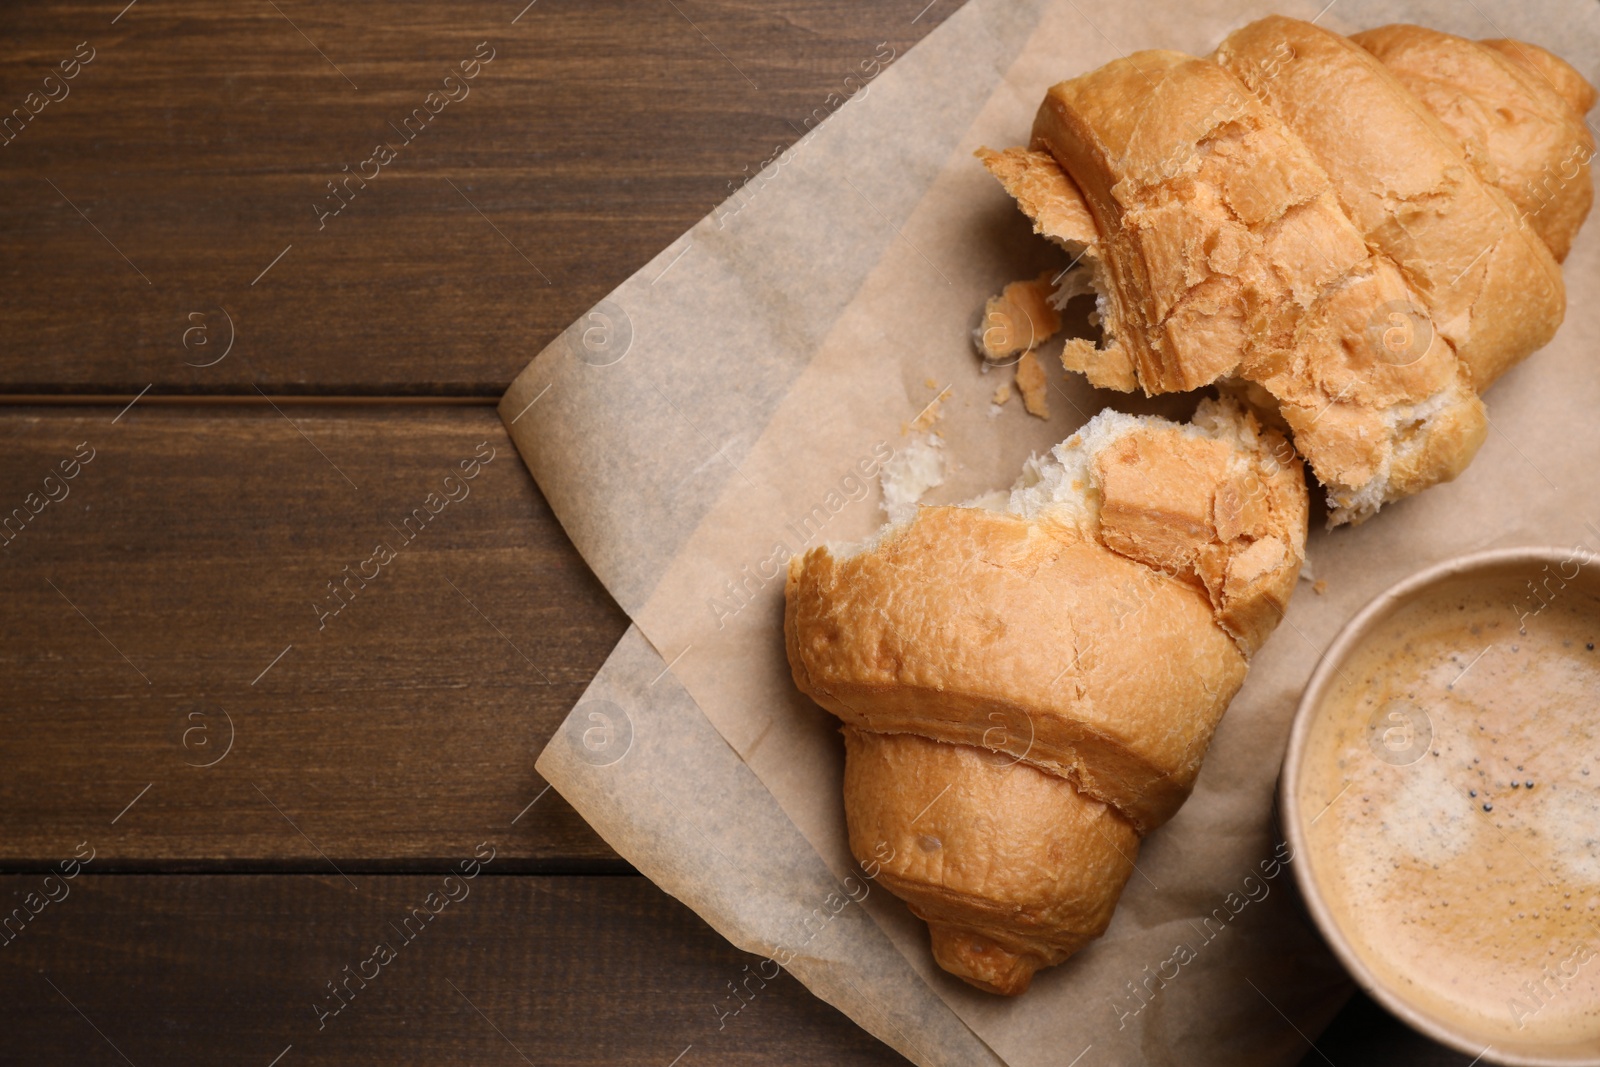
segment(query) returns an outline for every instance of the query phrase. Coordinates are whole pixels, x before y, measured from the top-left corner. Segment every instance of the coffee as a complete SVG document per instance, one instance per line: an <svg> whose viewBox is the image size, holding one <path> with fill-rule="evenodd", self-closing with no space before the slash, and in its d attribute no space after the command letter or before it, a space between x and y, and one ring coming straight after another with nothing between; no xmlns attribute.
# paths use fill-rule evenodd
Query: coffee
<svg viewBox="0 0 1600 1067"><path fill-rule="evenodd" d="M1576 581L1576 562L1538 574L1452 580L1429 588L1372 629L1338 669L1307 732L1296 796L1305 828L1307 863L1336 924L1380 983L1426 1014L1501 1048L1600 1043L1600 607L1593 580Z"/></svg>

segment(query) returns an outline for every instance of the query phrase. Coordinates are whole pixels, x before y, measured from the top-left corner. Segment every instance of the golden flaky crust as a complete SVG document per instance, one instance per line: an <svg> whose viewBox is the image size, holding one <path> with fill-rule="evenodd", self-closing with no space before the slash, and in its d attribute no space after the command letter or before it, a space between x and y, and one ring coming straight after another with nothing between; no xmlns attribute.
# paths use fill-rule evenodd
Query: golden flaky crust
<svg viewBox="0 0 1600 1067"><path fill-rule="evenodd" d="M1058 962L1103 930L1130 868L1138 837L1169 819L1189 794L1215 726L1244 679L1249 657L1281 617L1304 559L1308 498L1301 465L1283 438L1231 404L1209 404L1196 415L1195 428L1125 417L1089 451L1082 434L1061 446L1086 449L1077 505L1058 502L1024 514L969 507L926 507L853 556L822 546L791 560L786 587L785 640L796 685L848 726L846 801L853 853L929 923L939 964L986 990L1020 993L1037 967Z"/></svg>
<svg viewBox="0 0 1600 1067"><path fill-rule="evenodd" d="M1255 416L1225 405L1203 407L1194 422L1218 433L1219 440L1189 436L1176 427L1148 427L1125 435L1094 457L1095 483L1099 497L1099 540L1114 551L1165 574L1200 584L1206 591L1216 623L1233 638L1247 657L1260 647L1285 612L1303 562L1309 504L1302 463L1279 431L1261 427Z"/></svg>
<svg viewBox="0 0 1600 1067"><path fill-rule="evenodd" d="M1585 115L1594 107L1597 97L1596 89L1570 64L1541 47L1527 42L1507 39L1486 39L1479 43L1499 52L1549 85L1580 115Z"/></svg>
<svg viewBox="0 0 1600 1067"><path fill-rule="evenodd" d="M1418 26L1395 24L1352 35L1351 39L1377 57L1455 136L1478 175L1504 192L1560 262L1591 208L1593 194L1588 167L1595 150L1593 137L1578 111L1545 72L1558 63L1570 73L1559 84L1587 83L1565 63L1540 49L1547 62L1543 70L1516 61L1515 41L1508 50Z"/></svg>
<svg viewBox="0 0 1600 1067"><path fill-rule="evenodd" d="M1204 590L1120 555L1071 529L975 508L923 507L908 525L890 532L874 550L841 560L822 546L790 564L787 630L796 681L803 691L847 723L876 732L910 732L952 743L979 745L995 725L1031 739L1024 760L1073 782L1147 830L1169 819L1187 795L1216 721L1245 676L1246 656L1218 625Z"/></svg>
<svg viewBox="0 0 1600 1067"><path fill-rule="evenodd" d="M1080 191L1048 152L1013 147L1002 152L979 148L977 155L1034 224L1035 231L1067 251L1082 271L1090 276L1100 299L1099 318L1103 337L1100 346L1078 338L1066 340L1061 358L1067 369L1084 373L1094 386L1128 392L1139 386L1132 360L1119 338L1118 325L1124 318L1118 303L1121 295L1103 279L1104 266L1096 225Z"/></svg>
<svg viewBox="0 0 1600 1067"><path fill-rule="evenodd" d="M1274 281L1266 274L1260 230L1280 221L1290 208L1308 205L1313 212L1328 183L1310 158L1253 98L1215 65L1174 52L1141 52L1049 89L1032 131L1035 147L1046 148L1074 181L1096 219L1122 341L1130 352L1140 384L1150 393L1192 390L1233 373L1251 355L1246 346L1271 321L1249 322L1244 295ZM1367 255L1359 240L1325 247L1309 267L1335 279Z"/></svg>
<svg viewBox="0 0 1600 1067"><path fill-rule="evenodd" d="M1595 99L1587 82L1557 57L1516 41L1473 42L1403 25L1358 35L1373 51L1307 23L1272 16L1235 32L1209 60L1161 51L1137 53L1050 88L1036 118L1031 148L978 153L1043 234L1077 254L1099 294L1103 344L1069 339L1061 359L1097 386L1158 393L1242 380L1262 387L1329 495L1332 522L1362 521L1383 505L1455 476L1470 462L1488 430L1479 394L1494 378L1548 340L1562 320L1565 296L1557 263L1589 209L1588 159L1594 146L1580 115Z"/></svg>
<svg viewBox="0 0 1600 1067"><path fill-rule="evenodd" d="M965 745L945 744L915 735L871 733L846 726L845 802L852 853L872 860L877 880L928 922L935 956L945 969L994 992L1012 995L1025 991L1035 968L1059 963L1104 931L1138 853L1139 837L1133 826L1105 805L1080 794L1068 782L1000 753Z"/></svg>
<svg viewBox="0 0 1600 1067"><path fill-rule="evenodd" d="M1240 29L1221 42L1215 60L1238 77L1296 133L1330 177L1342 207L1367 241L1397 263L1432 315L1433 321L1471 372L1473 386L1480 391L1552 337L1565 312L1565 287L1553 255L1499 188L1484 181L1469 162L1460 141L1376 56L1347 38L1300 20L1272 15Z"/></svg>
<svg viewBox="0 0 1600 1067"><path fill-rule="evenodd" d="M1013 148L1000 152L982 148L975 153L1018 202L1034 224L1035 232L1052 240L1075 254L1100 239L1094 220L1075 185L1062 171L1048 152L1037 152L1022 148Z"/></svg>

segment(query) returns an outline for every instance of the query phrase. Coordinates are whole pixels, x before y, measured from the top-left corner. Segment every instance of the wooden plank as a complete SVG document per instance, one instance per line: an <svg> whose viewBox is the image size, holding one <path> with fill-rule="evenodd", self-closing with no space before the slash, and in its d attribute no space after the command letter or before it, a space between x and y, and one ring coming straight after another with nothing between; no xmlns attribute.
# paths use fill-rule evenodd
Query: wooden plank
<svg viewBox="0 0 1600 1067"><path fill-rule="evenodd" d="M627 621L578 557L545 505L490 407L155 406L143 401L119 416L117 408L0 409L0 592L0 827L0 866L47 863L87 837L97 842L103 868L269 867L328 871L406 869L493 837L508 868L552 870L619 860L554 792L545 796L533 760L623 632Z"/></svg>
<svg viewBox="0 0 1600 1067"><path fill-rule="evenodd" d="M474 879L446 884L443 875L357 876L352 887L335 876L94 875L96 860L72 881L51 884L56 897L0 949L0 999L7 1007L0 1057L15 1063L134 1064L207 1062L284 1067L409 1063L539 1065L679 1064L888 1065L906 1062L790 978L754 956L736 951L685 908L639 877L496 877L497 858ZM42 887L42 874L0 877L0 901L11 907ZM746 989L735 1016L729 982ZM390 946L387 963L373 954L380 942ZM426 924L411 909L438 910ZM476 841L464 844L460 858L471 859Z"/></svg>
<svg viewBox="0 0 1600 1067"><path fill-rule="evenodd" d="M903 51L959 4L918 1L795 0L778 8L713 0L641 5L620 0L545 0L526 8L519 2L312 4L305 0L223 6L191 0L131 5L70 2L0 7L0 118L32 99L40 112L0 137L0 309L0 393L224 392L497 395L541 346L713 208L775 152L861 86L860 63ZM464 61L493 52L489 61L406 141L400 125ZM380 141L397 147L392 163L362 167ZM364 169L373 179L330 193L327 183ZM77 63L74 79L43 81L62 62Z"/></svg>
<svg viewBox="0 0 1600 1067"><path fill-rule="evenodd" d="M98 855L70 881L37 874L0 876L0 906L38 909L0 932L0 1000L9 1008L3 1046L8 1062L126 1063L199 1062L266 1064L287 1049L281 1064L489 1063L559 1065L678 1064L889 1064L906 1062L783 974L763 982L772 965L734 949L685 908L639 877L500 877L498 853L473 879L444 883L444 871L487 851L475 841L435 874L398 876L226 875L95 875ZM1466 1067L1470 1058L1432 1044L1359 995L1302 1061L1387 1067ZM406 921L416 907L439 909L434 919ZM373 953L382 941L395 957L379 967ZM346 968L377 978L349 980ZM341 983L339 1000L330 995L327 982Z"/></svg>

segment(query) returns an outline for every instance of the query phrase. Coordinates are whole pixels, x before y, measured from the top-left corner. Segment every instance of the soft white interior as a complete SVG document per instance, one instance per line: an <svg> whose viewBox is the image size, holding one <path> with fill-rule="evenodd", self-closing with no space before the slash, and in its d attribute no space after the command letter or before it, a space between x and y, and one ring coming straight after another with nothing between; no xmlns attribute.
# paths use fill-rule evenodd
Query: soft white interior
<svg viewBox="0 0 1600 1067"><path fill-rule="evenodd" d="M910 439L883 464L880 475L883 497L882 506L887 513L891 524L905 522L914 516L918 501L928 490L943 484L945 471L943 440L934 434L928 433Z"/></svg>
<svg viewBox="0 0 1600 1067"><path fill-rule="evenodd" d="M1236 474L1261 459L1261 446L1236 400L1202 400L1191 423L1178 423L1156 416L1138 416L1106 409L1044 455L1030 456L1010 490L994 490L956 505L1012 515L1030 522L1047 522L1073 526L1092 538L1098 532L1100 497L1094 458L1128 433L1141 428L1172 428L1188 437L1222 441L1230 445ZM916 516L916 499L938 481L925 486L907 501L907 494L920 484L927 460L910 454L919 441L915 439L883 467L884 505L891 518L874 536L860 543L828 543L826 547L835 558L842 560L877 547L884 537L907 525ZM942 482L943 452L936 453Z"/></svg>
<svg viewBox="0 0 1600 1067"><path fill-rule="evenodd" d="M1054 279L1054 288L1050 298L1051 305L1059 310L1064 310L1070 300L1078 296L1094 293L1099 301L1105 301L1097 285L1097 272L1085 254L1084 246L1072 247L1075 242L1060 242L1073 257L1073 263Z"/></svg>
<svg viewBox="0 0 1600 1067"><path fill-rule="evenodd" d="M1090 324L1099 328L1102 333L1098 349L1104 351L1110 348L1116 340L1116 324L1109 295L1110 280L1106 276L1106 269L1095 248L1076 242L1050 237L1051 241L1072 256L1072 265L1057 277L1050 303L1059 310L1064 310L1070 300L1077 296L1093 293L1096 298L1096 309L1089 317Z"/></svg>

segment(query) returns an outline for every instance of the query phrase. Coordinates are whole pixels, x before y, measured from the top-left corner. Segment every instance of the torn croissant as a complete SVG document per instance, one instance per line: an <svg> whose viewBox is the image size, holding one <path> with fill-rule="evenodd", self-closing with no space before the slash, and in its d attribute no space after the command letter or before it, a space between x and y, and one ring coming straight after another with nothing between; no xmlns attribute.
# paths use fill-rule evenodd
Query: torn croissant
<svg viewBox="0 0 1600 1067"><path fill-rule="evenodd" d="M1105 930L1144 835L1168 820L1188 796L1214 728L1245 677L1249 658L1274 628L1290 597L1302 563L1309 504L1301 464L1283 437L1228 400L1203 402L1191 425L1106 411L1046 456L1030 460L1015 488L960 506L924 507L855 549L824 545L791 560L786 589L785 641L796 685L846 724L845 803L852 853L927 923L939 966L981 988L1003 994L1022 993L1038 968L1060 963Z"/></svg>
<svg viewBox="0 0 1600 1067"><path fill-rule="evenodd" d="M1360 522L1388 503L1457 476L1473 458L1488 428L1480 392L1553 336L1564 314L1565 292L1558 264L1591 206L1588 164L1595 148L1582 118L1595 92L1574 69L1540 48L1513 41L1476 42L1412 26L1388 26L1347 38L1304 22L1275 16L1244 26L1204 59L1166 51L1140 52L1050 88L1035 120L1031 147L978 153L1041 233L1075 257L1096 291L1103 341L1068 340L1062 362L1097 386L1156 394L1239 380L1261 387L1329 496L1331 523Z"/></svg>

